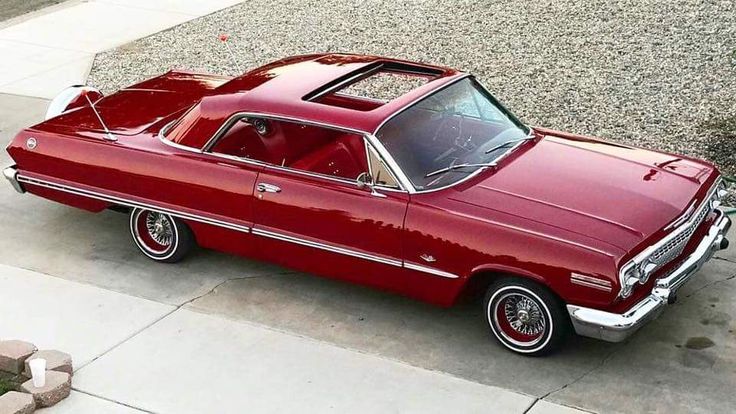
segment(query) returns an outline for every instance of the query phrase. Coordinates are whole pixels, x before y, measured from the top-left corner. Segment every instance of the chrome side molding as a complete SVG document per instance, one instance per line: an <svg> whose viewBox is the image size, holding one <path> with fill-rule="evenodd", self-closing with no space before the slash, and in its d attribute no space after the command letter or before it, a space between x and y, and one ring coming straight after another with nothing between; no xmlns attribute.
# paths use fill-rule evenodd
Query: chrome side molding
<svg viewBox="0 0 736 414"><path fill-rule="evenodd" d="M164 207L110 195L100 192L18 174L17 169L13 166L5 169L4 174L14 187L17 183L19 192L26 192L21 183L38 186L129 207L140 208L163 213L180 218L190 220L264 237L349 256L371 261L400 268L404 268L446 278L455 279L461 276L429 267L411 263L399 259L381 256L296 237L281 233L259 228L253 228L241 224L174 209Z"/></svg>

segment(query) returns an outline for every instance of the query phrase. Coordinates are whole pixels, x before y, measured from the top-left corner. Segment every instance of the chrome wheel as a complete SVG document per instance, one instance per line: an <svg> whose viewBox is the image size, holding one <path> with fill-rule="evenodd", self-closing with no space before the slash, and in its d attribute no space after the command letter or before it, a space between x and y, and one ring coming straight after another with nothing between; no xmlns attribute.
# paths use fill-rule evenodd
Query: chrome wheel
<svg viewBox="0 0 736 414"><path fill-rule="evenodd" d="M521 285L506 285L498 288L489 294L486 311L487 319L493 333L502 344L516 352L531 354L539 352L545 348L551 339L554 329L553 319L548 306L540 296L530 289Z"/></svg>
<svg viewBox="0 0 736 414"><path fill-rule="evenodd" d="M176 251L179 244L179 232L173 217L167 214L148 210L136 209L131 213L130 227L131 233L136 244L142 252L152 259L164 261L172 257Z"/></svg>
<svg viewBox="0 0 736 414"><path fill-rule="evenodd" d="M508 323L515 332L521 335L537 337L545 331L545 322L539 307L534 301L525 295L519 294L507 294L502 300L504 307L503 311Z"/></svg>
<svg viewBox="0 0 736 414"><path fill-rule="evenodd" d="M170 246L173 238L173 233L172 224L168 217L163 214L155 212L149 212L146 217L146 227L150 237L158 244L162 246Z"/></svg>

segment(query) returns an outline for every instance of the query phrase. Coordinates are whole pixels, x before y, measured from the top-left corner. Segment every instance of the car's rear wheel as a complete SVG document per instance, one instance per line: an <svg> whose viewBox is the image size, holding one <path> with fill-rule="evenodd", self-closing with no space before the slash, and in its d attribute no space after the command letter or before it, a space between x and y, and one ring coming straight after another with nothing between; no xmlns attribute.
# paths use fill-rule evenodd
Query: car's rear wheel
<svg viewBox="0 0 736 414"><path fill-rule="evenodd" d="M532 356L537 356L547 354L559 348L569 333L569 318L565 315L563 303L546 288L529 280L517 278L504 278L493 283L488 289L484 303L485 314L486 320L493 334L503 346L515 352Z"/></svg>
<svg viewBox="0 0 736 414"><path fill-rule="evenodd" d="M137 246L145 255L154 260L161 262L173 263L182 260L195 245L193 234L186 224L170 215L154 211L136 208L130 214L130 229L133 239Z"/></svg>

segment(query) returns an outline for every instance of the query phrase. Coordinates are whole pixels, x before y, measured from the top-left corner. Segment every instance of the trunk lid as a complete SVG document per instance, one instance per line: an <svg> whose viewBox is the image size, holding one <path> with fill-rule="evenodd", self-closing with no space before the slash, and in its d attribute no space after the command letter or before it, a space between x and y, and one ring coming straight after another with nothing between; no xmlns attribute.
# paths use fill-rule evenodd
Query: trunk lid
<svg viewBox="0 0 736 414"><path fill-rule="evenodd" d="M221 76L172 71L165 74L128 87L101 99L95 103L95 107L111 132L117 135L138 135L160 121L191 106L210 91L228 81L231 78ZM51 127L55 130L64 129L76 132L83 130L105 132L93 111L88 105L68 111L39 125L41 130L45 126Z"/></svg>

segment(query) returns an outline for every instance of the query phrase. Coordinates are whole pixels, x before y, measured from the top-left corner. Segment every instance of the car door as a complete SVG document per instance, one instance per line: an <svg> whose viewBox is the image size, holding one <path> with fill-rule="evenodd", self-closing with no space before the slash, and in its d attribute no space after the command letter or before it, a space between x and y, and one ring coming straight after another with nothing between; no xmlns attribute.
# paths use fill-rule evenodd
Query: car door
<svg viewBox="0 0 736 414"><path fill-rule="evenodd" d="M253 223L253 208L254 190L257 177L263 166L214 148L203 151L161 139L167 150L147 164L158 166L155 177L150 177L156 186L138 186L140 191L157 191L158 198L170 205L175 206L188 215L183 216L194 231L200 246L241 255L253 256L253 236L251 230ZM232 124L223 126L222 136L236 135L239 131Z"/></svg>
<svg viewBox="0 0 736 414"><path fill-rule="evenodd" d="M307 167L309 160L326 151L323 146L287 166L268 164L257 178L254 206L254 235L261 236L263 240L258 242L258 254L264 259L309 272L396 291L406 290L402 276L403 264L401 257L403 224L409 198L408 193L394 186L394 182L385 172L376 187L359 185L356 169L352 171L353 178L331 176L313 171L319 167ZM323 164L335 169L340 162L339 155L333 159L325 158ZM367 177L376 166L377 161L364 160ZM292 129L293 133L299 135L299 129ZM364 137L357 135L362 145ZM375 175L380 176L381 172L376 170ZM286 139L300 139L296 136ZM366 158L365 147L362 156ZM321 163L315 160L312 165Z"/></svg>

